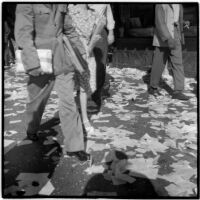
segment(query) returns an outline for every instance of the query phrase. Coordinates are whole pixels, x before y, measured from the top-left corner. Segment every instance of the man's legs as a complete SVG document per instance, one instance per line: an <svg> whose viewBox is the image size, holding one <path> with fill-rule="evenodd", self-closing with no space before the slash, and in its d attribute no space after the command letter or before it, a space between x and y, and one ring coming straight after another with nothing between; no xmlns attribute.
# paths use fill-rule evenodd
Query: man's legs
<svg viewBox="0 0 200 200"><path fill-rule="evenodd" d="M182 49L181 44L179 39L176 48L177 49L171 50L170 56L170 60L172 64L172 69L174 81L174 92L172 96L173 99L185 100L189 100L189 97L188 97L182 93L184 89L184 78L185 80L184 72L184 68L182 62Z"/></svg>
<svg viewBox="0 0 200 200"><path fill-rule="evenodd" d="M83 130L81 120L76 104L73 93L74 91L74 81L73 77L75 73L71 72L67 74L62 74L56 77L56 83L55 87L59 98L59 115L61 122L61 126L64 137L64 151L67 152L72 152L83 151L84 149L84 145Z"/></svg>
<svg viewBox="0 0 200 200"><path fill-rule="evenodd" d="M166 62L168 58L169 51L168 48L164 47L155 47L153 59L151 73L150 82L150 86L149 93L151 94L158 93L157 88L158 90L159 84L159 82L165 67Z"/></svg>
<svg viewBox="0 0 200 200"><path fill-rule="evenodd" d="M170 56L170 60L172 64L172 68L174 80L174 90L177 91L183 91L184 89L184 81L185 77L184 74L184 70L182 62L182 49L180 41L179 41L176 47L176 49L172 50L171 51Z"/></svg>
<svg viewBox="0 0 200 200"><path fill-rule="evenodd" d="M30 139L37 140L37 138L36 134L39 128L43 112L51 92L54 85L54 76L50 75L42 75L37 77L31 76L29 76L27 87L28 93L28 101L26 105L26 112L25 119L27 127L27 134Z"/></svg>

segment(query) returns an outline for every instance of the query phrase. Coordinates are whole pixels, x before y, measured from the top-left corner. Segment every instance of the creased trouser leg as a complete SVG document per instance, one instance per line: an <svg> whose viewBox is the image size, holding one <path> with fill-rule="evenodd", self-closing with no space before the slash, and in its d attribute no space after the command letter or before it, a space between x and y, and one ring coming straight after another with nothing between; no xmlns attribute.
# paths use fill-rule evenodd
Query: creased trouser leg
<svg viewBox="0 0 200 200"><path fill-rule="evenodd" d="M27 129L26 131L30 134L33 134L37 132L39 128L42 116L43 113L47 102L51 92L54 85L54 77L50 75L44 75L42 76L34 77L30 76L28 82L27 86L28 94L28 101L26 105L26 113L25 118Z"/></svg>
<svg viewBox="0 0 200 200"><path fill-rule="evenodd" d="M71 72L67 74L62 74L58 76L57 75L55 87L59 98L59 114L61 122L61 126L64 137L64 150L68 152L73 152L77 151L84 150L84 143L82 125L81 120L75 101L73 93L74 89L74 82L73 78L74 74L75 73Z"/></svg>
<svg viewBox="0 0 200 200"><path fill-rule="evenodd" d="M164 70L166 62L168 58L169 52L168 48L164 47L155 47L155 49L153 59L151 74L150 82L150 86L154 88L158 88L160 79Z"/></svg>
<svg viewBox="0 0 200 200"><path fill-rule="evenodd" d="M171 50L170 55L170 60L172 64L172 68L174 81L174 90L178 90L180 91L184 90L184 81L185 77L184 73L184 69L182 61L182 47L176 31L175 32L175 37L177 41L178 44L176 48L177 49Z"/></svg>
<svg viewBox="0 0 200 200"><path fill-rule="evenodd" d="M105 81L106 69L106 64L108 49L107 34L105 30L103 30L101 34L102 40L98 41L94 49L94 53L97 65L96 75L97 85L97 90L101 90L101 89L103 86Z"/></svg>

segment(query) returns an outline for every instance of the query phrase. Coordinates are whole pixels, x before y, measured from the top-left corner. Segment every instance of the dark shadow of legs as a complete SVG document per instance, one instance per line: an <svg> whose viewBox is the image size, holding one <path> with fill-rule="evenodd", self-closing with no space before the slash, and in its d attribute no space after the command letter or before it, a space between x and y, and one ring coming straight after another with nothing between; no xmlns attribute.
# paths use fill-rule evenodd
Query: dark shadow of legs
<svg viewBox="0 0 200 200"><path fill-rule="evenodd" d="M132 172L126 170L121 174L126 174L134 179L136 179L131 183L125 182L122 184L117 184L119 185L113 184L113 182L111 176L115 176L115 170L113 170L113 167L116 166L116 161L125 161L125 164L128 157L124 152L118 151L112 151L106 156L105 161L105 169L103 173L94 175L88 182L84 190L83 196L88 197L88 196L105 197L105 196L110 197L116 197L114 196L121 197L142 198L154 198L158 197L158 195L154 188L154 187L151 180L149 179L144 175Z"/></svg>
<svg viewBox="0 0 200 200"><path fill-rule="evenodd" d="M146 178L134 177L136 179L134 183L128 183L120 185L113 185L111 181L106 180L103 175L104 174L98 174L94 176L88 182L84 192L84 196L88 197L89 196L98 196L102 197L106 196L113 197L115 196L120 197L142 198L154 198L158 197L157 193L155 191L153 186L150 181Z"/></svg>
<svg viewBox="0 0 200 200"><path fill-rule="evenodd" d="M57 135L57 132L53 129L49 128L54 124L51 120L49 122L42 125L40 130L39 138L40 138L38 142L34 142L25 139L8 151L4 156L4 163L3 186L3 197L15 197L34 196L38 196L38 193L51 177L54 172L54 170L59 161L62 154L62 150L59 143L51 137Z"/></svg>

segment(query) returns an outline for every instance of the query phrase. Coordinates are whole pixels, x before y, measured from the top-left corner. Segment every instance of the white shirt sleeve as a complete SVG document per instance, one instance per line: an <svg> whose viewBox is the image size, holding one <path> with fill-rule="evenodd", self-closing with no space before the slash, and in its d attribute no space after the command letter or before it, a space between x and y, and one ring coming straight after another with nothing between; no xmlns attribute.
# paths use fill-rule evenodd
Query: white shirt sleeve
<svg viewBox="0 0 200 200"><path fill-rule="evenodd" d="M178 22L179 20L180 6L179 4L172 4L173 9L174 13L174 22Z"/></svg>
<svg viewBox="0 0 200 200"><path fill-rule="evenodd" d="M108 4L107 6L106 13L107 25L106 26L108 30L113 30L115 27L115 23L112 12L111 6Z"/></svg>
<svg viewBox="0 0 200 200"><path fill-rule="evenodd" d="M98 13L101 15L104 13L104 14L106 18L106 28L109 30L113 30L115 26L115 22L113 17L112 10L110 4L88 4L89 7L93 9Z"/></svg>

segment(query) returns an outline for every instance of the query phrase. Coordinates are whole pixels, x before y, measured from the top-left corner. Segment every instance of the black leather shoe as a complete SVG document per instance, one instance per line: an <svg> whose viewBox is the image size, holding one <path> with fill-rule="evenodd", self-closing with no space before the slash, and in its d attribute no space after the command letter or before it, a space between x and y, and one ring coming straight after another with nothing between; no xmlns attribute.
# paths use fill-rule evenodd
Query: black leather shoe
<svg viewBox="0 0 200 200"><path fill-rule="evenodd" d="M92 93L92 99L96 104L98 107L99 109L101 106L101 102L102 104L101 99L101 92L97 90L93 95Z"/></svg>
<svg viewBox="0 0 200 200"><path fill-rule="evenodd" d="M27 132L27 139L34 141L38 141L39 139L39 137L35 134L28 134Z"/></svg>
<svg viewBox="0 0 200 200"><path fill-rule="evenodd" d="M189 97L185 95L181 92L174 92L172 96L172 99L176 99L186 101L190 99Z"/></svg>
<svg viewBox="0 0 200 200"><path fill-rule="evenodd" d="M149 94L154 96L158 96L162 95L157 88L150 87L148 90L148 92Z"/></svg>
<svg viewBox="0 0 200 200"><path fill-rule="evenodd" d="M80 161L86 161L90 160L90 154L85 153L87 152L81 151L77 151L79 152L67 152L67 155L71 157L75 157Z"/></svg>

